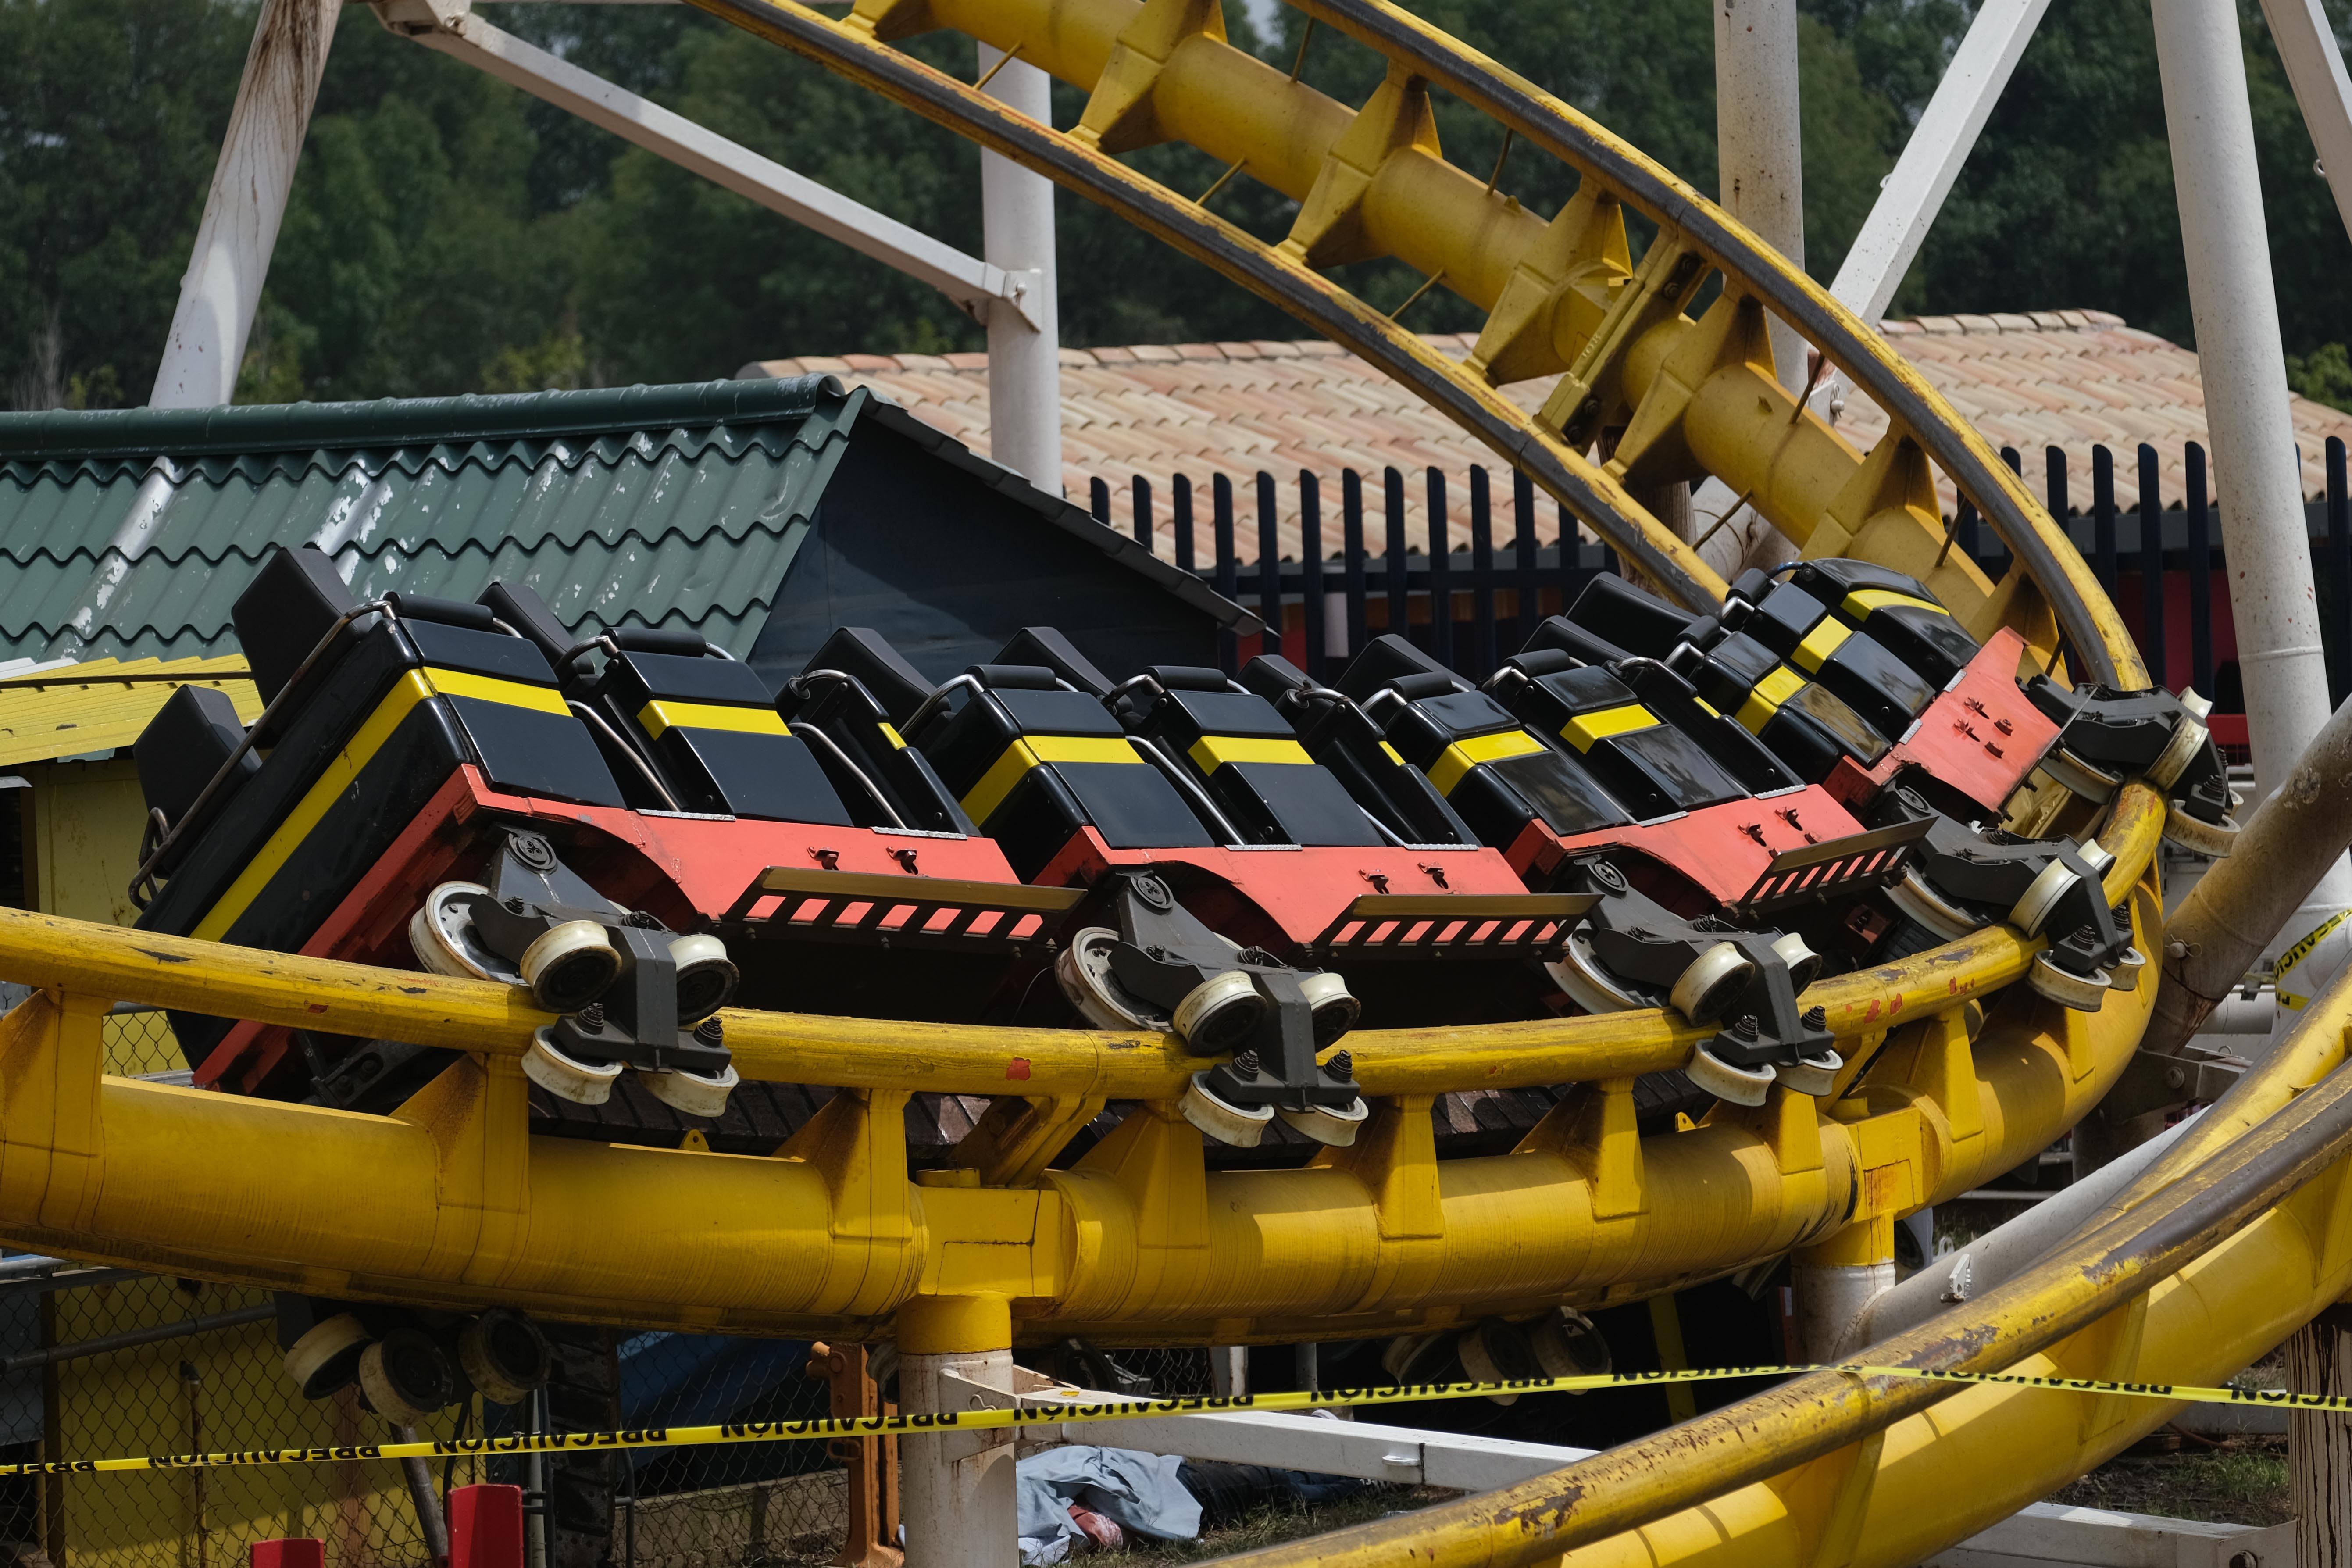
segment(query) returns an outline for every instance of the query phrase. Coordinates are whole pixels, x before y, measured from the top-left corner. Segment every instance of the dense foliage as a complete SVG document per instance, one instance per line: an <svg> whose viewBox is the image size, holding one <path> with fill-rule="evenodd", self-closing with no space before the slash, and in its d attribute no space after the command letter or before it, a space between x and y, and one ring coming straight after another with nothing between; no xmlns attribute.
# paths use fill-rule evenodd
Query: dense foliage
<svg viewBox="0 0 2352 1568"><path fill-rule="evenodd" d="M354 5L339 33L242 381L245 399L340 398L700 378L770 354L978 348L980 331L935 294L470 69L387 34ZM0 0L0 401L17 406L139 403L151 383L251 29L252 0ZM2147 0L2058 0L1896 302L1896 312L2100 306L2178 340L2192 340ZM498 23L952 244L979 248L977 153L951 136L685 6L499 5ZM1704 188L1714 185L1712 22L1706 0L1423 0L1432 18L1586 109ZM1967 20L1959 0L1804 0L1807 261L1831 276ZM2312 393L2352 402L2340 341L2352 319L2352 252L2252 0L2245 32L2280 303L2296 374ZM1066 195L1060 200L1065 341L1079 344L1295 335L1295 324L1204 270ZM1310 41L1306 74L1329 91L1360 100L1378 79L1370 55L1325 31ZM1292 205L1243 177L1216 197L1218 211L1269 237L1287 226ZM1441 104L1448 156L1484 174L1499 141L1477 118ZM1570 177L1520 149L1504 181L1540 211L1566 197ZM1219 172L1192 150L1170 146L1137 157L1179 188L1204 189ZM1262 40L1233 5L1234 37L1287 65L1297 47L1294 12ZM1350 279L1375 301L1400 302L1420 279L1391 263ZM1415 326L1472 326L1473 308L1440 290L1414 308ZM940 37L917 45L936 64L970 74L971 47ZM1067 124L1080 101L1064 89L1056 112ZM2352 0L2327 0L2342 26Z"/></svg>

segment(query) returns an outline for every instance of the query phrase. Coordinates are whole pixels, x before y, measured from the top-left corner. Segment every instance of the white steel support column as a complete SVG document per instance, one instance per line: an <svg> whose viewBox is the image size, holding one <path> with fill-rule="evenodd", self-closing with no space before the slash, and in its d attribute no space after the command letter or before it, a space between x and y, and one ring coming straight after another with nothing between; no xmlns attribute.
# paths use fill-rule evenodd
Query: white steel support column
<svg viewBox="0 0 2352 1568"><path fill-rule="evenodd" d="M230 402L341 8L341 0L264 0L151 399L152 407L204 407Z"/></svg>
<svg viewBox="0 0 2352 1568"><path fill-rule="evenodd" d="M1007 1429L901 1436L900 1495L907 1568L1014 1568L1018 1558L1014 1434ZM1008 1350L964 1353L903 1354L899 1362L900 1408L919 1413L1012 1405L1014 1364ZM976 1393L976 1388L1003 1394L1001 1399Z"/></svg>
<svg viewBox="0 0 2352 1568"><path fill-rule="evenodd" d="M2352 234L2352 81L2335 35L2319 0L2263 0L2263 11L2347 232Z"/></svg>
<svg viewBox="0 0 2352 1568"><path fill-rule="evenodd" d="M1798 268L1804 265L1804 246L1797 0L1716 0L1715 28L1720 204ZM1807 375L1804 348L1793 331L1774 321L1771 339L1780 379L1792 389L1802 387Z"/></svg>
<svg viewBox="0 0 2352 1568"><path fill-rule="evenodd" d="M1843 262L1830 292L1866 322L1877 322L1900 285L2049 4L2049 0L1984 0Z"/></svg>
<svg viewBox="0 0 2352 1568"><path fill-rule="evenodd" d="M1715 0L1714 30L1717 104L1719 202L1727 210L1801 269L1804 255L1797 7L1794 0ZM1748 507L1718 530L1716 523L1738 503L1730 488L1711 478L1692 492L1637 497L1685 541L1708 540L1701 557L1728 578L1759 552L1776 559L1794 552L1757 510ZM1801 390L1808 377L1805 345L1793 331L1774 318L1769 328L1778 378L1793 391Z"/></svg>
<svg viewBox="0 0 2352 1568"><path fill-rule="evenodd" d="M2330 702L2292 423L2237 11L2231 0L2153 0L2152 9L2210 435L2221 486L2231 598L2245 692L2257 798L2279 784L2330 717ZM2352 879L2340 858L2287 926L2288 942L2352 901Z"/></svg>
<svg viewBox="0 0 2352 1568"><path fill-rule="evenodd" d="M990 151L981 154L985 261L1006 273L1022 298L1022 310L992 309L987 317L991 456L1052 495L1063 492L1053 183ZM1003 63L1001 52L985 44L978 46L979 69L995 74L987 83L990 94L1043 124L1051 125L1050 79L1043 70L1019 58Z"/></svg>
<svg viewBox="0 0 2352 1568"><path fill-rule="evenodd" d="M469 10L469 0L376 0L376 14L387 28L427 48L456 58L778 214L938 289L976 319L985 321L992 306L1018 315L1005 273L777 163L499 28Z"/></svg>

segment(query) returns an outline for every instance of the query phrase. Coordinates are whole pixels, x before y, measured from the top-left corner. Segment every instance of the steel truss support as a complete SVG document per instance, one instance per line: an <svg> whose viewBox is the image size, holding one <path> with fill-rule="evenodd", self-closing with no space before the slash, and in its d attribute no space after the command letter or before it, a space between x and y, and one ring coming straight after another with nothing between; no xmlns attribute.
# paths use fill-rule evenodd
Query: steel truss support
<svg viewBox="0 0 2352 1568"><path fill-rule="evenodd" d="M1877 321L1902 281L2048 5L2049 0L1988 0L1981 5L1831 285L1832 295L1865 321Z"/></svg>
<svg viewBox="0 0 2352 1568"><path fill-rule="evenodd" d="M230 403L340 10L341 0L264 0L150 401L155 407L205 407Z"/></svg>
<svg viewBox="0 0 2352 1568"><path fill-rule="evenodd" d="M2321 172L2328 182L2348 234L2352 234L2352 80L2320 0L2263 0L2263 14L2317 153Z"/></svg>
<svg viewBox="0 0 2352 1568"><path fill-rule="evenodd" d="M1034 331L1025 313L1033 290L1026 281L902 224L521 39L472 13L466 0L386 0L373 7L384 26L428 48L463 61L687 170L939 290L982 323L1006 319L1019 331Z"/></svg>

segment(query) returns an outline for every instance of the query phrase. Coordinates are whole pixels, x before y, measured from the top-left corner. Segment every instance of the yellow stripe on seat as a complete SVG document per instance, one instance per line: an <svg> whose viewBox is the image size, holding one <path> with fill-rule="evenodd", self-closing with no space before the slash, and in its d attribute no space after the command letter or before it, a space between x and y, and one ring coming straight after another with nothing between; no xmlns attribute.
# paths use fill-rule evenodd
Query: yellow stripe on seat
<svg viewBox="0 0 2352 1568"><path fill-rule="evenodd" d="M1662 721L1640 703L1633 703L1576 716L1560 731L1561 736L1580 752L1588 752L1596 742L1614 736L1654 727Z"/></svg>
<svg viewBox="0 0 2352 1568"><path fill-rule="evenodd" d="M1792 654L1793 662L1808 672L1818 672L1822 667L1853 633L1852 628L1841 621L1825 616L1800 643Z"/></svg>
<svg viewBox="0 0 2352 1568"><path fill-rule="evenodd" d="M1896 591L1885 589L1857 589L1845 596L1841 605L1842 612L1858 621L1864 621L1875 610L1885 608L1916 608L1948 616L1949 612L1940 605Z"/></svg>
<svg viewBox="0 0 2352 1568"><path fill-rule="evenodd" d="M1464 740L1448 746L1430 769L1428 776L1442 795L1449 795L1465 776L1476 766L1517 756L1538 753L1546 749L1543 742L1521 729Z"/></svg>
<svg viewBox="0 0 2352 1568"><path fill-rule="evenodd" d="M721 730L760 734L785 735L789 732L779 714L772 709L681 702L657 700L646 703L637 713L637 721L649 736L658 739L668 728Z"/></svg>
<svg viewBox="0 0 2352 1568"><path fill-rule="evenodd" d="M1759 734L1781 705L1801 691L1807 683L1787 665L1779 665L1753 688L1737 716L1738 721L1751 732Z"/></svg>
<svg viewBox="0 0 2352 1568"><path fill-rule="evenodd" d="M568 718L572 715L561 694L550 688L472 673L427 667L423 673L436 694L470 698L509 706L521 707Z"/></svg>
<svg viewBox="0 0 2352 1568"><path fill-rule="evenodd" d="M1190 747L1188 753L1203 773L1212 773L1227 763L1258 763L1312 765L1312 758L1296 740L1204 735Z"/></svg>
<svg viewBox="0 0 2352 1568"><path fill-rule="evenodd" d="M973 823L983 824L1000 806L1026 773L1044 763L1094 763L1147 764L1125 737L1031 736L1013 742L960 803Z"/></svg>
<svg viewBox="0 0 2352 1568"><path fill-rule="evenodd" d="M329 762L323 773L190 934L200 940L218 941L245 911L337 801L341 798L413 709L436 694L421 670L408 670L350 740Z"/></svg>

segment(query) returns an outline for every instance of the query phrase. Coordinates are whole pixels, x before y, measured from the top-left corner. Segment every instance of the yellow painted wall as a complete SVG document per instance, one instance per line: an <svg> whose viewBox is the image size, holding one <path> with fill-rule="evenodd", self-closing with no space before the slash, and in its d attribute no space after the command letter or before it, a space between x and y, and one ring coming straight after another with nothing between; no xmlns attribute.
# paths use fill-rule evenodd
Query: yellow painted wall
<svg viewBox="0 0 2352 1568"><path fill-rule="evenodd" d="M124 925L134 923L139 911L129 897L145 820L145 803L131 760L31 763L15 770L29 782L24 821L27 895L33 908L81 920ZM108 1071L132 1077L186 1066L162 1013L111 1018L107 1022Z"/></svg>

